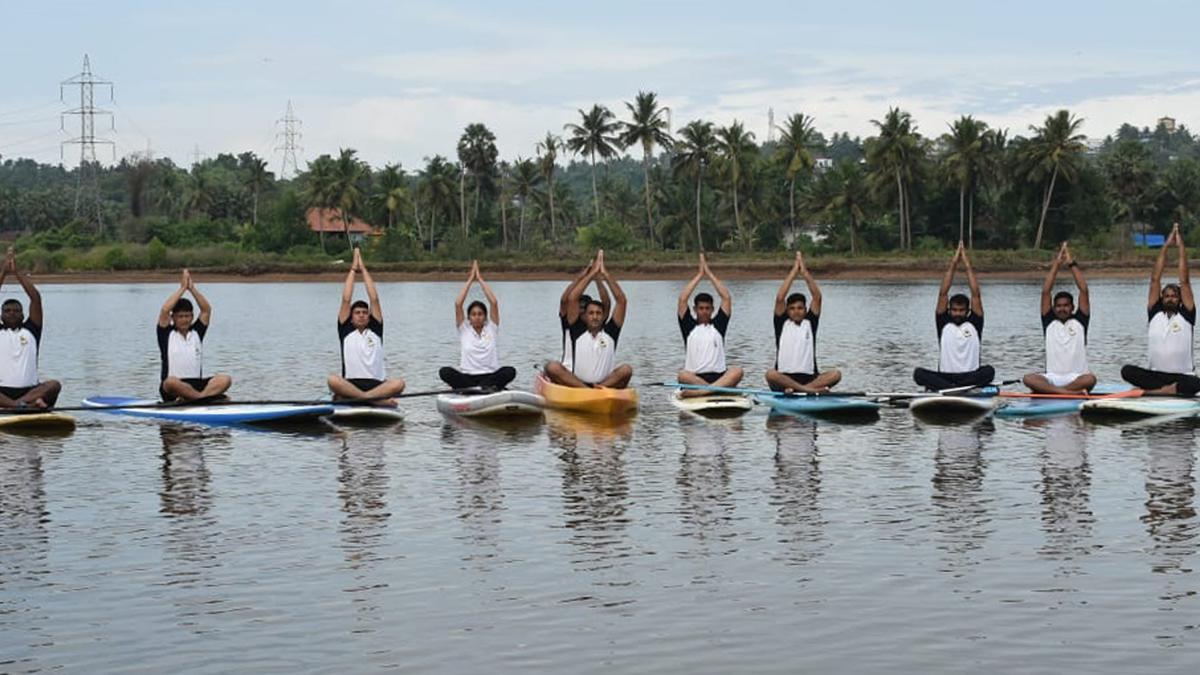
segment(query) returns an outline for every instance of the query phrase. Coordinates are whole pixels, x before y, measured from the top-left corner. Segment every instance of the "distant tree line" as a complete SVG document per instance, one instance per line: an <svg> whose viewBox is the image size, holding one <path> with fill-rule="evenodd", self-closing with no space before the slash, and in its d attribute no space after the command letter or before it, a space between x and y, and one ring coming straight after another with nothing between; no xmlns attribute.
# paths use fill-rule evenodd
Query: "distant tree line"
<svg viewBox="0 0 1200 675"><path fill-rule="evenodd" d="M169 160L131 155L112 167L98 167L105 228L74 216L77 170L6 157L0 164L0 232L19 233L30 246L49 251L123 242L177 248L218 245L239 250L291 255L344 255L347 241L310 232L304 217L310 208L336 208L346 228L357 217L383 229L370 248L377 259L465 258L495 249L534 256L574 249L768 251L799 246L851 253L936 250L962 239L973 247L1013 250L1073 238L1107 250L1128 247L1133 231L1166 231L1173 221L1195 231L1200 210L1200 144L1185 126L1141 128L1125 125L1091 147L1080 132L1084 121L1063 109L1017 134L966 115L941 130L921 130L910 114L896 107L871 122L875 134L865 139L840 133L824 136L811 116L793 113L776 128L777 140L762 142L738 120L724 127L701 119L670 130L667 111L653 92L641 92L618 113L596 104L516 157L500 159L494 133L482 122L466 126L451 154L427 157L422 166L407 170L397 162L373 169L352 148L314 158L300 176L280 181L254 153L223 154L182 169Z"/></svg>

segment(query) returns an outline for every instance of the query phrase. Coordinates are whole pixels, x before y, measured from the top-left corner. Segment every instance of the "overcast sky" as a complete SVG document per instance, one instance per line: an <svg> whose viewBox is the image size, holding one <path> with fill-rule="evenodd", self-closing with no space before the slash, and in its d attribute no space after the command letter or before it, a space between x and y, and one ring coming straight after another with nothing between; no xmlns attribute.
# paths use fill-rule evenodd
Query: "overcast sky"
<svg viewBox="0 0 1200 675"><path fill-rule="evenodd" d="M204 155L253 150L278 167L275 132L290 99L303 125L301 162L351 146L374 166L396 161L413 170L434 153L452 157L464 125L481 121L496 133L502 158L534 155L536 140L578 118L577 110L601 102L620 116L638 90L654 90L672 110L674 128L699 117L722 125L739 118L763 141L767 136L767 109L774 107L777 123L794 111L812 115L822 133L843 131L866 136L891 105L911 111L922 134L937 135L957 116L968 113L1017 135L1062 106L1085 119L1084 132L1099 139L1123 122L1152 127L1159 116L1170 115L1191 127L1200 125L1199 6L1181 2L873 2L577 2L518 0L495 2L232 2L0 0L5 36L0 42L0 155L60 162L59 142L78 134L77 118L59 131L59 82L78 73L86 51L96 75L115 82L115 102L110 103L107 89L97 91L96 104L114 112L115 132L101 119L96 132L115 141L118 157L147 148L187 166L197 145ZM78 106L78 88L65 92L69 106ZM78 150L67 149L66 164L77 163Z"/></svg>

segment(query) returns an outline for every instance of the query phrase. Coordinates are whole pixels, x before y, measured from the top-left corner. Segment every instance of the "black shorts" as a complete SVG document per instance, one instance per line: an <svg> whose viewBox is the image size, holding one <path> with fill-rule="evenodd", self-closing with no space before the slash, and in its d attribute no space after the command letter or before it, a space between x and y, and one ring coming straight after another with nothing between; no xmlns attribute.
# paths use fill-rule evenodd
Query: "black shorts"
<svg viewBox="0 0 1200 675"><path fill-rule="evenodd" d="M188 385L197 392L201 392L205 389L212 378L208 377L205 378L178 378L184 383ZM175 400L175 397L171 396L163 390L161 383L160 386L160 396L163 401L168 401Z"/></svg>
<svg viewBox="0 0 1200 675"><path fill-rule="evenodd" d="M15 401L24 396L38 385L34 385L29 387L10 387L0 386L0 393L9 398Z"/></svg>
<svg viewBox="0 0 1200 675"><path fill-rule="evenodd" d="M701 372L695 374L709 384L712 384L725 375L727 371L721 372Z"/></svg>
<svg viewBox="0 0 1200 675"><path fill-rule="evenodd" d="M347 381L362 392L367 392L383 384L383 381L369 378L347 378Z"/></svg>
<svg viewBox="0 0 1200 675"><path fill-rule="evenodd" d="M818 375L818 373L780 373L783 375L793 380L802 385L806 385L813 381ZM778 391L782 392L786 389L774 383L769 383L769 386L772 391Z"/></svg>

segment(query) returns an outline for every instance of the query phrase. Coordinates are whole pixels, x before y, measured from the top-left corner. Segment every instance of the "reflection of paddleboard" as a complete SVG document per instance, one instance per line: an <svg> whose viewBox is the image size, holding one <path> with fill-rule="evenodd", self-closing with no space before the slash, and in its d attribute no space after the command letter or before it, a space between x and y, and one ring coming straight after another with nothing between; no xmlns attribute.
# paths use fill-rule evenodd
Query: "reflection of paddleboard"
<svg viewBox="0 0 1200 675"><path fill-rule="evenodd" d="M1093 419L1123 419L1191 415L1200 412L1200 402L1195 399L1170 397L1146 397L1142 398L1088 400L1082 404L1080 411L1085 417Z"/></svg>
<svg viewBox="0 0 1200 675"><path fill-rule="evenodd" d="M1028 398L1017 396L1007 397L994 413L999 417L1028 417L1070 414L1078 412L1085 400L1093 400L1105 395L1122 396L1130 395L1130 388L1117 385L1099 385L1092 390L1091 394L1075 398L1063 396L1040 396L1032 395Z"/></svg>
<svg viewBox="0 0 1200 675"><path fill-rule="evenodd" d="M534 415L540 415L545 405L545 399L537 394L516 390L503 390L497 392L473 395L453 394L442 394L437 396L436 403L437 409L444 414L456 415L464 417L504 417Z"/></svg>
<svg viewBox="0 0 1200 675"><path fill-rule="evenodd" d="M940 395L936 394L913 399L908 405L914 415L934 418L939 417L972 417L982 416L992 411L996 403L995 396L968 396Z"/></svg>
<svg viewBox="0 0 1200 675"><path fill-rule="evenodd" d="M255 424L290 423L316 420L333 412L333 406L325 404L296 405L290 404L246 404L230 403L211 405L184 405L156 407L162 404L158 400L118 396L98 396L84 399L83 406L96 407L98 411L137 417L176 421L212 424ZM127 407L105 409L110 406L131 406Z"/></svg>
<svg viewBox="0 0 1200 675"><path fill-rule="evenodd" d="M693 397L682 397L676 394L671 397L674 404L680 410L711 418L723 418L736 417L744 414L753 407L754 403L750 397L744 395L728 394L716 394Z"/></svg>
<svg viewBox="0 0 1200 675"><path fill-rule="evenodd" d="M19 433L58 433L70 431L75 428L76 423L75 418L67 414L51 412L6 412L0 414L0 430Z"/></svg>
<svg viewBox="0 0 1200 675"><path fill-rule="evenodd" d="M862 417L876 415L880 407L879 403L863 398L839 396L835 394L813 396L801 395L787 395L782 393L773 395L760 394L755 397L758 402L769 406L775 411L818 416L858 416Z"/></svg>
<svg viewBox="0 0 1200 675"><path fill-rule="evenodd" d="M340 404L335 403L330 419L338 424L357 425L382 425L394 423L404 419L403 413L396 408L371 405L362 405Z"/></svg>

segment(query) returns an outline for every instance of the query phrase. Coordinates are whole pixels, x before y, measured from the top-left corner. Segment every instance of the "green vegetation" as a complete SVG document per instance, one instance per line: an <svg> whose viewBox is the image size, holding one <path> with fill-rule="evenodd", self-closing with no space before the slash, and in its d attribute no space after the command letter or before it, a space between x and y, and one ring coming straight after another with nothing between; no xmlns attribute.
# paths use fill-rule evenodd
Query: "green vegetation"
<svg viewBox="0 0 1200 675"><path fill-rule="evenodd" d="M895 107L873 122L876 134L866 139L818 132L818 120L796 111L776 130L779 140L763 143L739 121L723 126L697 119L670 133L666 112L654 92L639 92L620 118L599 104L529 148L531 155L500 159L494 133L483 123L468 124L454 148L456 161L435 155L414 172L394 163L374 170L352 148L316 158L295 178L280 181L254 153L224 154L184 169L167 160L129 156L113 167L99 167L104 226L75 217L76 171L16 158L0 162L0 233L16 240L22 264L39 271L154 269L184 265L250 271L320 269L347 254L346 236L310 232L305 217L309 208L336 208L344 232L359 218L382 229L365 247L373 263L406 263L410 269L432 269L477 257L538 268L580 256L596 246L622 252L632 260L670 262L701 248L752 261L793 247L830 257L849 254L863 261L936 255L962 238L973 248L1016 252L1068 239L1101 257L1129 256L1133 232L1166 232L1175 220L1192 235L1200 217L1200 144L1185 127L1141 129L1126 125L1090 149L1081 133L1084 121L1063 109L1014 136L968 115L938 134L924 135L910 114ZM1040 259L1037 250L997 259Z"/></svg>

